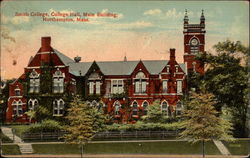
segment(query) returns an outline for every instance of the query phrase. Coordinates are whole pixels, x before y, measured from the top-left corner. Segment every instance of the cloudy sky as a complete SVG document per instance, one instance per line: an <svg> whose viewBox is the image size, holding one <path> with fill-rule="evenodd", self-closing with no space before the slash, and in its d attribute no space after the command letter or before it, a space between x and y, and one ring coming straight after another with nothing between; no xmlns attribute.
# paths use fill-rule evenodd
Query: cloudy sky
<svg viewBox="0 0 250 158"><path fill-rule="evenodd" d="M42 36L51 36L52 40L52 47L72 58L77 55L82 57L82 61L106 61L123 60L125 54L129 60L164 60L168 60L169 56L168 52L169 48L176 48L178 61L183 63L183 20L185 9L188 9L189 23L199 23L201 12L203 8L206 20L206 50L213 52L212 46L218 42L228 39L235 41L242 41L245 45L249 45L249 2L245 1L236 2L228 1L207 1L202 2L196 1L181 1L177 2L169 1L120 1L118 2L112 1L38 1L5 1L1 3L1 72L3 78L17 78L23 73L23 69L27 64L30 56L34 56L40 47L40 41ZM15 16L16 13L25 13L29 13L33 12L48 13L49 15L53 12L68 13L75 12L84 13L112 13L117 15L117 18L109 17L90 17L88 22L45 22L42 17L36 16ZM68 18L76 18L74 17L65 17ZM51 16L46 18L53 18Z"/></svg>

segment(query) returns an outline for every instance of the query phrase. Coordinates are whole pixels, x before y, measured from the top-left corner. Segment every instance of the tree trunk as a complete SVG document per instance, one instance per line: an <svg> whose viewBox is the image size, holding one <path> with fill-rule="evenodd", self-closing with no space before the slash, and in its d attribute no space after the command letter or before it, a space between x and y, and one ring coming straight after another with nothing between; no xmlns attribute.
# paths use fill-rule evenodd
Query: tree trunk
<svg viewBox="0 0 250 158"><path fill-rule="evenodd" d="M83 157L83 144L81 144L81 158Z"/></svg>
<svg viewBox="0 0 250 158"><path fill-rule="evenodd" d="M202 148L203 158L205 158L205 143L203 139L202 141Z"/></svg>

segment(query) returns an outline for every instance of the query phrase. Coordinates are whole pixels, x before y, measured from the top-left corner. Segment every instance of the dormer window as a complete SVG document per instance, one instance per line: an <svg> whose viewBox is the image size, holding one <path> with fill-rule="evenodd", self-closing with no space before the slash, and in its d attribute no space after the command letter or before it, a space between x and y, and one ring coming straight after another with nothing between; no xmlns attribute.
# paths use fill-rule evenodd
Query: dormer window
<svg viewBox="0 0 250 158"><path fill-rule="evenodd" d="M53 93L63 93L64 91L64 80L65 76L64 73L62 73L58 68L57 70L53 75Z"/></svg>
<svg viewBox="0 0 250 158"><path fill-rule="evenodd" d="M169 73L170 67L168 64L166 68L167 68L167 73Z"/></svg>
<svg viewBox="0 0 250 158"><path fill-rule="evenodd" d="M178 66L175 66L175 72L178 72L178 68L179 70Z"/></svg>
<svg viewBox="0 0 250 158"><path fill-rule="evenodd" d="M39 93L40 89L40 77L39 79L40 74L39 74L33 69L34 70L30 73L29 78L29 93Z"/></svg>
<svg viewBox="0 0 250 158"><path fill-rule="evenodd" d="M15 90L15 96L21 96L21 91L19 87L17 86Z"/></svg>
<svg viewBox="0 0 250 158"><path fill-rule="evenodd" d="M135 79L135 93L146 93L146 83L147 85L145 74L142 72L138 72Z"/></svg>
<svg viewBox="0 0 250 158"><path fill-rule="evenodd" d="M90 95L95 94L96 94L100 95L101 93L101 76L97 73L95 72L91 74L90 75L88 79L89 93Z"/></svg>

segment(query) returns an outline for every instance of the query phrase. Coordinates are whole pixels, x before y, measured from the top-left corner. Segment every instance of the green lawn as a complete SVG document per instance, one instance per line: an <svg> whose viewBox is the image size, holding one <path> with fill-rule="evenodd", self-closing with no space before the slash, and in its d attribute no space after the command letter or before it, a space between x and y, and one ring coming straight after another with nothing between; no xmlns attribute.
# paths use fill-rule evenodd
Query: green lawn
<svg viewBox="0 0 250 158"><path fill-rule="evenodd" d="M224 144L228 149L232 155L248 155L250 152L250 140L236 140L238 141L231 142L227 142L223 141Z"/></svg>
<svg viewBox="0 0 250 158"><path fill-rule="evenodd" d="M15 134L20 137L21 137L22 133L30 126L28 125L11 125L11 128L15 130Z"/></svg>
<svg viewBox="0 0 250 158"><path fill-rule="evenodd" d="M3 155L18 155L22 153L20 151L18 145L2 145L2 151Z"/></svg>
<svg viewBox="0 0 250 158"><path fill-rule="evenodd" d="M0 131L0 136L3 143L12 143L13 141L8 137L1 132L3 131Z"/></svg>
<svg viewBox="0 0 250 158"><path fill-rule="evenodd" d="M168 142L146 142L140 143L136 142L120 143L91 143L86 146L85 145L84 152L87 154L201 154L201 144L191 144L186 142L180 141L170 141ZM33 148L36 154L78 154L80 153L79 148L77 145L65 144L32 144ZM206 144L206 154L213 155L219 155L221 154L214 144L212 143L214 142L209 142L207 143Z"/></svg>

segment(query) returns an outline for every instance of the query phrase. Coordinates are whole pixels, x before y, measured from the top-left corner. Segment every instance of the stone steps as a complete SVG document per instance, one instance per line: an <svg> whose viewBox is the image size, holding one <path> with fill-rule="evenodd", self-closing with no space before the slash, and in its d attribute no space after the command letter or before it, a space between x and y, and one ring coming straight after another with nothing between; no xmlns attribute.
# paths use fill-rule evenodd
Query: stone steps
<svg viewBox="0 0 250 158"><path fill-rule="evenodd" d="M25 143L22 143L18 144L18 145L20 149L20 152L23 154L32 154L33 153L33 149L31 144Z"/></svg>

